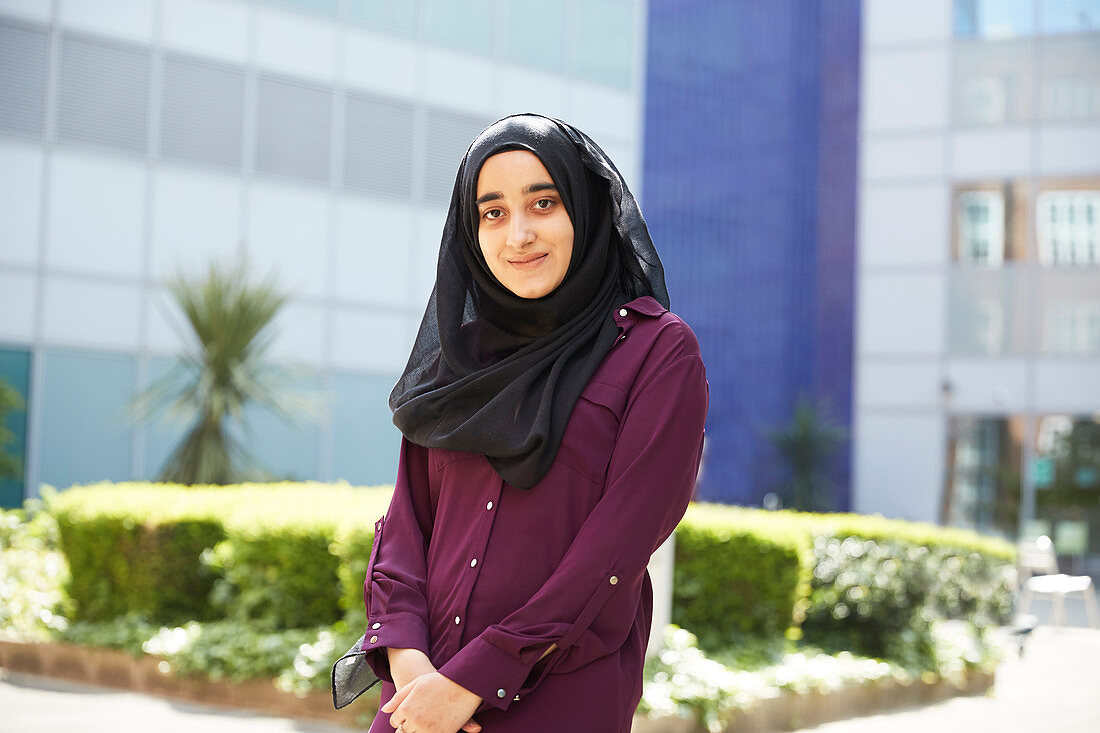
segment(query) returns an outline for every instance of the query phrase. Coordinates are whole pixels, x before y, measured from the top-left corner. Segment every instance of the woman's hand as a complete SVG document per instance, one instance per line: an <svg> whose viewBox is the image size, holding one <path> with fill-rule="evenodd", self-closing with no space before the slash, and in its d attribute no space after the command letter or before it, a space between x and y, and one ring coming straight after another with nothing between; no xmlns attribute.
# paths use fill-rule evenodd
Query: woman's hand
<svg viewBox="0 0 1100 733"><path fill-rule="evenodd" d="M390 724L411 733L455 733L460 730L470 733L478 733L482 728L471 717L481 703L481 698L437 672L420 675L404 686L399 688L393 698L381 707L381 712L390 713Z"/></svg>

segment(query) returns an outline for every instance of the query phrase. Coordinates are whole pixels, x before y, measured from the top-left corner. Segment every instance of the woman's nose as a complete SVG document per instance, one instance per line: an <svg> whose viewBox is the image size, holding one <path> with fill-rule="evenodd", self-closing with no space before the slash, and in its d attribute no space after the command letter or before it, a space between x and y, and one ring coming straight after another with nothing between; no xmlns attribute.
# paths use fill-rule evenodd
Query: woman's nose
<svg viewBox="0 0 1100 733"><path fill-rule="evenodd" d="M508 245L514 247L522 247L530 243L534 240L534 234L531 223L527 217L521 214L513 216L509 225L507 241Z"/></svg>

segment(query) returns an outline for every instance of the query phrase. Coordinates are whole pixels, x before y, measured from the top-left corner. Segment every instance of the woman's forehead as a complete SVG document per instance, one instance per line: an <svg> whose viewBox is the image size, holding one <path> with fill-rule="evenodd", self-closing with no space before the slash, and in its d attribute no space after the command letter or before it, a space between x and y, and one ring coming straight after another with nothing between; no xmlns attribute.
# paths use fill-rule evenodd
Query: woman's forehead
<svg viewBox="0 0 1100 733"><path fill-rule="evenodd" d="M477 195L481 195L491 188L497 189L529 184L533 182L554 182L553 177L539 157L527 149L511 149L490 155L483 164L479 172L477 184Z"/></svg>

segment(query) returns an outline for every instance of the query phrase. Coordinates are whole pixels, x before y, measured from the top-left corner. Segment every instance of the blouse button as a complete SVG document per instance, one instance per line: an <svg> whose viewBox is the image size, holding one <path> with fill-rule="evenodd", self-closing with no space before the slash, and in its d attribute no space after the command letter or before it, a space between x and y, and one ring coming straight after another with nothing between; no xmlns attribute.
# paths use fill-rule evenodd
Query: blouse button
<svg viewBox="0 0 1100 733"><path fill-rule="evenodd" d="M506 691L502 688L497 690L497 694L498 698L504 698L506 694Z"/></svg>
<svg viewBox="0 0 1100 733"><path fill-rule="evenodd" d="M371 628L375 630L379 629L381 625L379 622L377 622L373 624Z"/></svg>
<svg viewBox="0 0 1100 733"><path fill-rule="evenodd" d="M491 510L493 507L493 502L491 501L489 501L486 506L487 511L488 510Z"/></svg>
<svg viewBox="0 0 1100 733"><path fill-rule="evenodd" d="M615 585L619 582L617 576L612 576L610 577L609 582L611 585Z"/></svg>
<svg viewBox="0 0 1100 733"><path fill-rule="evenodd" d="M377 643L378 639L379 638L375 635L370 638L370 643L373 644Z"/></svg>
<svg viewBox="0 0 1100 733"><path fill-rule="evenodd" d="M621 308L618 313L620 317L625 317L628 315L628 311L624 308Z"/></svg>
<svg viewBox="0 0 1100 733"><path fill-rule="evenodd" d="M457 626L458 625L461 623L461 619L459 615L454 618L454 622Z"/></svg>
<svg viewBox="0 0 1100 733"><path fill-rule="evenodd" d="M470 566L472 567L476 567L477 563L477 559L475 558L471 560Z"/></svg>

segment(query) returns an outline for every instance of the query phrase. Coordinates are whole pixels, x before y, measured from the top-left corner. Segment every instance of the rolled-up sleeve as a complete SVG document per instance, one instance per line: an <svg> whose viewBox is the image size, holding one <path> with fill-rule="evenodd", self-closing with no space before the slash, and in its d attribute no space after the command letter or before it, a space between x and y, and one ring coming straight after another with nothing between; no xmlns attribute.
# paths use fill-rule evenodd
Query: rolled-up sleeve
<svg viewBox="0 0 1100 733"><path fill-rule="evenodd" d="M584 522L555 571L529 601L473 639L439 668L441 673L498 708L506 709L516 697L532 690L552 668L574 669L621 648L635 623L647 565L653 552L674 530L690 501L699 466L709 397L705 371L694 336L685 326L686 335L677 349L660 354L641 371L626 404L607 472L604 493ZM552 643L558 647L540 661Z"/></svg>
<svg viewBox="0 0 1100 733"><path fill-rule="evenodd" d="M375 536L364 584L364 599L367 615L367 629L363 644L366 661L379 678L392 682L387 655L387 648L414 648L428 654L429 646L425 556L431 530L431 504L428 483L427 454L425 449L403 438L394 492L387 513L375 524Z"/></svg>

